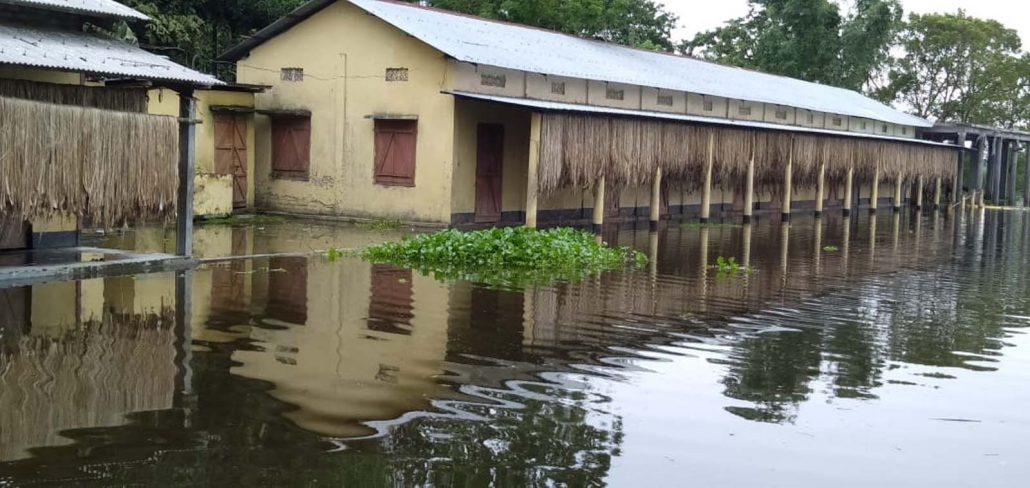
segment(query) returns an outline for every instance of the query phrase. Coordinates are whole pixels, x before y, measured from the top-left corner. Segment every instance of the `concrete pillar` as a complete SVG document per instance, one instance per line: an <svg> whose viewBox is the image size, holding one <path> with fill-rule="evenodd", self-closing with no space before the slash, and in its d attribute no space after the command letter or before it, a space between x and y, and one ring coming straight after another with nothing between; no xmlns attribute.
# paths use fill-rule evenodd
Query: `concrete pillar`
<svg viewBox="0 0 1030 488"><path fill-rule="evenodd" d="M652 187L649 211L650 209L649 229L652 231L657 231L661 215L660 209L662 171L660 166L656 167L654 177L652 183Z"/></svg>
<svg viewBox="0 0 1030 488"><path fill-rule="evenodd" d="M815 217L821 217L823 211L825 196L825 162L820 162L817 178L816 198L815 209Z"/></svg>
<svg viewBox="0 0 1030 488"><path fill-rule="evenodd" d="M939 210L941 205L942 179L939 175L935 180L934 198L933 207L931 207L935 210Z"/></svg>
<svg viewBox="0 0 1030 488"><path fill-rule="evenodd" d="M743 251L741 263L744 268L748 268L750 265L751 245L752 227L750 223L743 224L742 233L742 241Z"/></svg>
<svg viewBox="0 0 1030 488"><path fill-rule="evenodd" d="M893 208L894 212L899 212L901 207L902 195L903 178L903 174L899 171L894 187L893 203Z"/></svg>
<svg viewBox="0 0 1030 488"><path fill-rule="evenodd" d="M966 156L965 145L967 134L964 132L959 133L957 143L964 149L958 150L957 163L957 170L952 185L951 203L954 204L961 201L963 193L965 164L964 163Z"/></svg>
<svg viewBox="0 0 1030 488"><path fill-rule="evenodd" d="M528 168L527 179L526 204L526 214L525 225L529 228L537 228L537 223L538 179L538 174L540 158L540 148L542 117L540 113L534 112L531 116Z"/></svg>
<svg viewBox="0 0 1030 488"><path fill-rule="evenodd" d="M714 161L714 132L709 135L707 156L707 160L703 176L702 199L700 214L700 221L702 224L707 223L710 217L711 191L712 176Z"/></svg>
<svg viewBox="0 0 1030 488"><path fill-rule="evenodd" d="M602 175L595 184L594 193L593 213L592 218L592 227L595 232L600 233L604 222L605 206L605 176Z"/></svg>
<svg viewBox="0 0 1030 488"><path fill-rule="evenodd" d="M1025 161L1026 165L1025 170L1025 185L1023 197L1023 203L1024 207L1030 207L1030 142L1024 144L1025 146Z"/></svg>
<svg viewBox="0 0 1030 488"><path fill-rule="evenodd" d="M916 195L915 209L919 210L922 208L923 198L923 176L919 175L917 178Z"/></svg>
<svg viewBox="0 0 1030 488"><path fill-rule="evenodd" d="M196 159L196 101L193 97L193 89L187 89L179 92L179 114L180 118L179 135L179 148L180 152L178 170L179 181L177 199L177 216L176 253L180 256L191 257L193 253L193 200Z"/></svg>
<svg viewBox="0 0 1030 488"><path fill-rule="evenodd" d="M870 206L869 208L870 214L875 214L877 210L879 193L878 190L880 179L880 169L878 165L874 170L874 172L871 189L870 202Z"/></svg>
<svg viewBox="0 0 1030 488"><path fill-rule="evenodd" d="M988 148L986 137L979 136L977 140L977 150L975 156L971 160L971 191L975 193L983 188L983 180L982 176L983 162L987 155Z"/></svg>
<svg viewBox="0 0 1030 488"><path fill-rule="evenodd" d="M753 153L748 163L746 176L743 215L743 223L749 223L751 220L753 212L754 196L754 157Z"/></svg>
<svg viewBox="0 0 1030 488"><path fill-rule="evenodd" d="M843 216L848 217L851 213L853 197L852 190L853 192L853 179L854 171L853 167L849 167L846 177L843 206Z"/></svg>
<svg viewBox="0 0 1030 488"><path fill-rule="evenodd" d="M1016 206L1016 195L1018 172L1017 173L1018 149L1017 141L1012 140L1009 146L1007 168L1008 169L1006 191L1006 201L1008 205Z"/></svg>
<svg viewBox="0 0 1030 488"><path fill-rule="evenodd" d="M789 222L791 211L792 176L793 144L792 145L787 163L784 170L783 198L782 207L782 222Z"/></svg>

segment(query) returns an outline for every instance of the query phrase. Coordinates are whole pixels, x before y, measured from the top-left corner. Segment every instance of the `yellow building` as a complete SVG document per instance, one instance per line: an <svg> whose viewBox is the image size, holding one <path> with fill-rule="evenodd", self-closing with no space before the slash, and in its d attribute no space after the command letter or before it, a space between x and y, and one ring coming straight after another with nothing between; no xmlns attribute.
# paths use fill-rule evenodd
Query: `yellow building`
<svg viewBox="0 0 1030 488"><path fill-rule="evenodd" d="M821 211L815 200L837 207L848 194L855 205L873 196L873 182L914 186L922 175L928 189L933 178L950 184L956 160L953 146L916 140L916 129L930 126L928 121L899 112L855 92L671 55L637 50L587 39L449 13L405 3L375 0L312 0L222 55L236 64L238 82L272 87L256 95L255 200L260 210L364 218L387 218L444 225L571 221L664 216L775 209L789 216L791 199Z"/></svg>

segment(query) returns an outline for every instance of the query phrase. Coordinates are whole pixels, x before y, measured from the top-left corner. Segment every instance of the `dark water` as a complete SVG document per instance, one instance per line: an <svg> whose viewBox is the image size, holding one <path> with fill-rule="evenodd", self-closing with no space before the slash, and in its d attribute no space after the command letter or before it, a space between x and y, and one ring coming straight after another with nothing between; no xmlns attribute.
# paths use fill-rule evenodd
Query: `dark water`
<svg viewBox="0 0 1030 488"><path fill-rule="evenodd" d="M1030 452L1030 287L1026 275L1030 213L987 213L945 218L881 215L872 223L865 214L846 225L839 217L739 227L690 228L672 225L656 235L634 230L608 231L607 239L653 255L651 267L529 290L497 290L470 283L441 283L410 271L345 259L287 257L233 261L179 275L160 274L49 284L0 291L0 485L414 486L554 486L1027 486ZM198 252L211 255L318 249L335 242L363 243L394 236L292 222L259 227L207 228L198 232ZM754 274L727 276L704 266L731 255L755 268ZM139 233L127 247L160 247L166 238Z"/></svg>

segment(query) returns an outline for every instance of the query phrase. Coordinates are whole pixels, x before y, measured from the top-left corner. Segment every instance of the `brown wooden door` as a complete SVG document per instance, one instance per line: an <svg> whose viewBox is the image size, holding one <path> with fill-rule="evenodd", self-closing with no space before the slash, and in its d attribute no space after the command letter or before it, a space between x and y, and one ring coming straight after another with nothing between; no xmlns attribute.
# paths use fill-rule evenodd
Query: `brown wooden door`
<svg viewBox="0 0 1030 488"><path fill-rule="evenodd" d="M245 117L228 114L217 114L214 119L215 123L215 173L233 175L233 208L247 207L247 149L246 145L247 121Z"/></svg>
<svg viewBox="0 0 1030 488"><path fill-rule="evenodd" d="M0 217L0 250L13 249L24 249L29 247L29 234L26 222L19 217L15 216Z"/></svg>
<svg viewBox="0 0 1030 488"><path fill-rule="evenodd" d="M477 134L477 155L475 201L475 222L498 222L501 217L501 205L504 127L498 124L479 124Z"/></svg>
<svg viewBox="0 0 1030 488"><path fill-rule="evenodd" d="M620 218L620 209L621 189L622 188L612 183L606 183L604 207L605 205L604 216L604 221L606 222L615 221Z"/></svg>

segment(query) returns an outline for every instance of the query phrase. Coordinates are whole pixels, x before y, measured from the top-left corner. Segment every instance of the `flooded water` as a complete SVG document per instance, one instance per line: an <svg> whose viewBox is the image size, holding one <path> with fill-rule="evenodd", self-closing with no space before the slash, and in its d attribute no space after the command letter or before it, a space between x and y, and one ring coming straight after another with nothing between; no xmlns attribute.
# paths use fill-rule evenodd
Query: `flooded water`
<svg viewBox="0 0 1030 488"><path fill-rule="evenodd" d="M607 241L640 249L652 257L651 265L586 280L524 290L499 290L468 282L444 283L409 271L348 258L274 257L205 265L195 271L55 283L0 290L4 301L0 345L0 485L411 486L876 486L1024 486L1030 475L1030 351L1029 214L988 212L940 218L887 214L844 221L840 217L705 228L672 224L657 234L631 229L607 231ZM360 246L399 235L324 224L288 223L198 229L197 251L208 257ZM108 237L106 245L161 249L168 240L161 232ZM707 267L719 257L734 257L755 272L732 275Z"/></svg>

